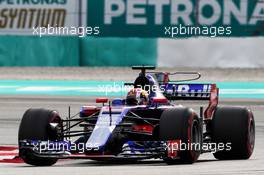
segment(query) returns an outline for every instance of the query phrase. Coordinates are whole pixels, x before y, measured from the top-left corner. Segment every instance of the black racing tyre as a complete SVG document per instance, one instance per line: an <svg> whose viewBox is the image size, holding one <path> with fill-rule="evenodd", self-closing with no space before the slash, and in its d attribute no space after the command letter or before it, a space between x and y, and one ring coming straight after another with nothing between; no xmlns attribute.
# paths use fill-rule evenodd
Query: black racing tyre
<svg viewBox="0 0 264 175"><path fill-rule="evenodd" d="M214 157L220 160L241 159L249 159L252 154L254 149L255 139L255 124L253 114L249 109L240 107L218 107L216 110L212 120L212 142L217 145L222 144L226 145L229 144L229 148L220 150L214 153Z"/></svg>
<svg viewBox="0 0 264 175"><path fill-rule="evenodd" d="M62 127L61 120L61 119L56 111L54 111L43 109L28 109L24 114L20 124L18 135L18 141L25 140L33 140L48 141L48 140L52 141L59 140L58 134L56 130L52 129L49 124L50 123L57 123L61 125ZM27 149L21 148L21 145L19 141L19 143L19 156L23 159L25 163L36 166L50 166L56 163L58 159L54 158L45 158L36 156L31 149Z"/></svg>
<svg viewBox="0 0 264 175"><path fill-rule="evenodd" d="M169 109L165 110L162 114L160 120L159 130L159 134L160 140L168 141L169 140L181 140L181 144L185 145L186 149L182 149L178 152L180 159L175 159L171 157L164 157L164 161L169 164L182 163L188 163L190 164L195 162L199 158L201 151L202 135L202 131L198 116L194 111L188 108L178 107L177 108ZM179 144L178 147L179 149Z"/></svg>

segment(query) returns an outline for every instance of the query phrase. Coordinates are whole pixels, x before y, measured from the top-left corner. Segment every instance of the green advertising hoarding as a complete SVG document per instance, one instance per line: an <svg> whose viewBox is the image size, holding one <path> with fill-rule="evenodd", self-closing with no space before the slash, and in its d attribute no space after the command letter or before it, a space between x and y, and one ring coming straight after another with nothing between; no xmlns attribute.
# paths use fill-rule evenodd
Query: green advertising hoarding
<svg viewBox="0 0 264 175"><path fill-rule="evenodd" d="M260 0L88 0L88 16L87 20L89 26L96 26L100 27L100 32L101 36L130 37L179 37L202 36L232 36L236 37L243 36L258 36L264 34L264 1Z"/></svg>

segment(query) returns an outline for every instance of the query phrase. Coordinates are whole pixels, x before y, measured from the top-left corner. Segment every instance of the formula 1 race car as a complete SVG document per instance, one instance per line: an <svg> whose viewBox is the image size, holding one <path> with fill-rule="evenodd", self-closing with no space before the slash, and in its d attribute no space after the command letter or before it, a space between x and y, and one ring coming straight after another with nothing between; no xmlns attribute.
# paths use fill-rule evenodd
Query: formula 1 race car
<svg viewBox="0 0 264 175"><path fill-rule="evenodd" d="M167 164L184 163L194 163L199 158L200 154L207 152L212 152L215 158L222 160L231 159L248 159L252 154L254 148L255 138L255 125L252 111L247 108L241 107L218 107L218 96L219 90L215 84L188 83L192 80L198 79L202 76L197 72L178 72L174 73L160 72L149 72L146 70L152 70L156 67L148 66L134 66L133 69L140 70L140 74L133 83L125 83L125 86L132 86L126 98L122 99L118 98L110 100L107 98L98 98L94 101L101 104L97 106L91 105L83 106L78 114L71 116L69 111L69 116L63 120L57 111L42 109L28 109L25 113L21 121L18 134L19 146L19 156L28 164L38 166L47 166L55 164L58 159L74 159L111 160L131 160L154 159L163 159ZM208 106L205 109L201 106L198 113L192 109L172 102L178 100L209 100ZM169 77L179 74L185 74L197 76L187 81L171 81Z"/></svg>

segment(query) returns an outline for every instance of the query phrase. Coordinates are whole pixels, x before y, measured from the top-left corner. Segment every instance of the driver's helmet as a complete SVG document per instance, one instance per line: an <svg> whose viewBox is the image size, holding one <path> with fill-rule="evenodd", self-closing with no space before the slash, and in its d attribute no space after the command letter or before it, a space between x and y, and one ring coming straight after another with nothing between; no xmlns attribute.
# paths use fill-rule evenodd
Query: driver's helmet
<svg viewBox="0 0 264 175"><path fill-rule="evenodd" d="M126 100L127 105L147 105L149 100L148 96L149 96L148 92L139 88L133 88L133 89L129 91L127 95Z"/></svg>

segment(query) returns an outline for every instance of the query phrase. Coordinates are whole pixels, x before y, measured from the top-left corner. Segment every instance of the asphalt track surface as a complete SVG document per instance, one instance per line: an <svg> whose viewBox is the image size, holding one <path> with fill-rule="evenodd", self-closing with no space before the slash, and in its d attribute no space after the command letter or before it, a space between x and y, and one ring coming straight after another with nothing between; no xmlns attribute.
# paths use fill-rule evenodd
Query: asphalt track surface
<svg viewBox="0 0 264 175"><path fill-rule="evenodd" d="M113 174L117 175L130 174L183 174L264 174L264 118L263 114L264 108L264 100L258 100L240 99L238 100L226 99L219 104L222 105L230 105L249 106L254 111L256 124L256 142L253 156L248 160L244 160L218 161L209 153L201 155L199 161L191 165L167 165L161 161L157 160L152 160L142 161L135 163L121 162L99 162L88 160L68 160L60 161L55 165L51 167L32 167L23 163L18 164L8 163L0 163L0 175L15 174L19 175L66 174L83 174L87 175L92 174ZM87 104L94 103L94 99L89 97L77 97L29 96L0 96L0 145L17 145L17 133L20 120L25 110L29 108L37 108L41 107L45 108L58 110L62 116L67 115L68 106L70 105L72 109L72 113L78 112L81 106ZM192 102L188 103L184 102L179 102L197 110L201 104L200 102Z"/></svg>

